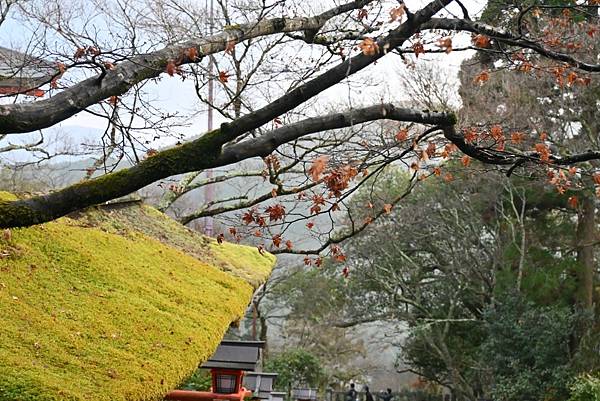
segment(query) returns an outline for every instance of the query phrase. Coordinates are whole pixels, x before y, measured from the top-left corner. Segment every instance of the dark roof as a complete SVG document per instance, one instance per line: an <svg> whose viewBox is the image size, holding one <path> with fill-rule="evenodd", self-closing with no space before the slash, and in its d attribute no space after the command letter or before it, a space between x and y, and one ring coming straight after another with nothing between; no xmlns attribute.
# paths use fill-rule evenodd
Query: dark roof
<svg viewBox="0 0 600 401"><path fill-rule="evenodd" d="M56 65L45 60L14 50L0 46L0 87L18 87L34 89L47 82L52 78L52 76L58 73L58 69Z"/></svg>
<svg viewBox="0 0 600 401"><path fill-rule="evenodd" d="M260 341L222 341L217 349L210 359L203 364L201 368L214 368L237 369L247 371L251 371L255 370L256 364L260 356L260 349L264 348L264 342Z"/></svg>

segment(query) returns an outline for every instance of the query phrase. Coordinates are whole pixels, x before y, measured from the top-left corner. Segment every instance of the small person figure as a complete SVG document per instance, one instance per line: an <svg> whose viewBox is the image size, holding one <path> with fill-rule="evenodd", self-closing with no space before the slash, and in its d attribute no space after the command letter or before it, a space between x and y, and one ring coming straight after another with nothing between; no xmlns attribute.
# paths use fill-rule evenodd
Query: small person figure
<svg viewBox="0 0 600 401"><path fill-rule="evenodd" d="M391 388L387 388L386 392L377 396L381 399L384 401L391 401L393 397L392 391Z"/></svg>
<svg viewBox="0 0 600 401"><path fill-rule="evenodd" d="M346 401L357 401L357 392L356 392L354 383L352 383L351 382L349 391L346 394Z"/></svg>
<svg viewBox="0 0 600 401"><path fill-rule="evenodd" d="M369 388L368 386L365 386L365 401L374 401L373 395L370 393Z"/></svg>

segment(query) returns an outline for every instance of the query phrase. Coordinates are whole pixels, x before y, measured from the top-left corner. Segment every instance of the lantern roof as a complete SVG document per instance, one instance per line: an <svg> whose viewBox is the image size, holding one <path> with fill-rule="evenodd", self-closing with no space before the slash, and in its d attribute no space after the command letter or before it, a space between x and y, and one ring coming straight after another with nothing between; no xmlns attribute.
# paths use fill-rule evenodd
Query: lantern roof
<svg viewBox="0 0 600 401"><path fill-rule="evenodd" d="M248 371L253 371L260 357L260 351L264 346L264 341L234 341L226 340L221 342L214 354L200 367L205 368L230 369Z"/></svg>
<svg viewBox="0 0 600 401"><path fill-rule="evenodd" d="M292 398L299 400L316 400L317 396L317 389L315 388L302 387L302 388L298 387L300 388L293 388L292 391Z"/></svg>
<svg viewBox="0 0 600 401"><path fill-rule="evenodd" d="M272 377L277 377L279 373L263 372L249 371L251 372L246 372L245 375L246 377L250 376Z"/></svg>
<svg viewBox="0 0 600 401"><path fill-rule="evenodd" d="M244 387L253 392L254 398L265 399L269 399L272 391L275 380L278 375L277 373L259 372L246 372L244 376Z"/></svg>

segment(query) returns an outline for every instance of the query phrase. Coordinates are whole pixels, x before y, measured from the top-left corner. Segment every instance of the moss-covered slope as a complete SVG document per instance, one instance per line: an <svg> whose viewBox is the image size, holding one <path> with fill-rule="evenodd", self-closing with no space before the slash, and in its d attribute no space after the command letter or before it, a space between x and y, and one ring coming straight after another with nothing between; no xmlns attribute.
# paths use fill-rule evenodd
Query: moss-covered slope
<svg viewBox="0 0 600 401"><path fill-rule="evenodd" d="M91 210L75 219L67 218L32 228L11 230L0 241L0 400L146 400L159 399L193 371L197 364L211 355L231 322L243 314L256 284L266 279L274 262L273 256L262 256L251 248L232 245L219 246L204 238L188 254L181 251L198 238L163 215L148 207L134 206L111 211ZM150 216L145 227L132 228L131 221L136 215L140 223Z"/></svg>

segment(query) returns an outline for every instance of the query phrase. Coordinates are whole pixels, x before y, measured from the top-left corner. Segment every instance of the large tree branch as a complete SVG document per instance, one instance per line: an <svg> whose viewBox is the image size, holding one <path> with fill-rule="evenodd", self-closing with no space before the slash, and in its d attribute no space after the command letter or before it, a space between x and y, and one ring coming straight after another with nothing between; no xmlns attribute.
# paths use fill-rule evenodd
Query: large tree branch
<svg viewBox="0 0 600 401"><path fill-rule="evenodd" d="M311 30L318 30L330 19L345 12L362 7L373 0L356 0L333 8L319 15L308 18L281 18L267 19L251 23L226 27L221 33L205 38L198 38L176 45L172 45L150 53L138 55L116 65L113 70L109 70L80 82L47 99L34 102L4 105L0 105L0 134L31 132L35 130L49 127L109 97L122 95L135 85L150 78L155 78L165 71L168 61L173 60L179 64L198 63L204 56L224 51L230 42L238 43L249 39L281 33ZM186 49L195 48L200 56L194 59L186 56Z"/></svg>
<svg viewBox="0 0 600 401"><path fill-rule="evenodd" d="M577 59L570 55L552 50L545 47L536 42L513 34L507 31L499 29L483 23L463 19L441 18L433 18L422 25L422 29L439 29L459 31L464 31L486 35L508 45L530 49L547 58L567 63L582 70L592 72L600 72L600 64L591 64Z"/></svg>
<svg viewBox="0 0 600 401"><path fill-rule="evenodd" d="M392 104L381 104L363 108L351 110L344 112L306 119L296 123L288 125L264 134L264 135L225 147L218 161L223 165L234 163L251 157L260 156L265 157L281 145L292 141L303 136L313 133L342 128L370 121L384 119L442 126L456 124L456 118L453 113L423 111L397 107Z"/></svg>
<svg viewBox="0 0 600 401"><path fill-rule="evenodd" d="M513 153L506 151L502 151L488 147L481 147L467 142L462 134L457 132L454 125L446 125L444 128L444 136L458 147L460 151L467 155L484 163L497 165L512 166L509 170L509 174L517 167L521 166L527 163L543 164L559 166L566 166L593 160L600 160L600 151L591 151L564 157L559 157L551 155L548 162L542 161L540 156L537 152L517 153Z"/></svg>
<svg viewBox="0 0 600 401"><path fill-rule="evenodd" d="M445 113L423 112L399 108L389 104L383 104L350 111L312 118L280 128L257 138L247 140L221 149L224 135L220 130L213 131L194 141L164 151L143 161L136 166L77 184L49 194L28 199L11 202L0 202L0 227L8 227L27 226L52 220L79 209L123 196L163 178L182 173L227 165L256 156L266 156L282 144L315 132L346 127L351 125L385 118L400 121L409 121L429 124L448 123L455 121L453 115Z"/></svg>

